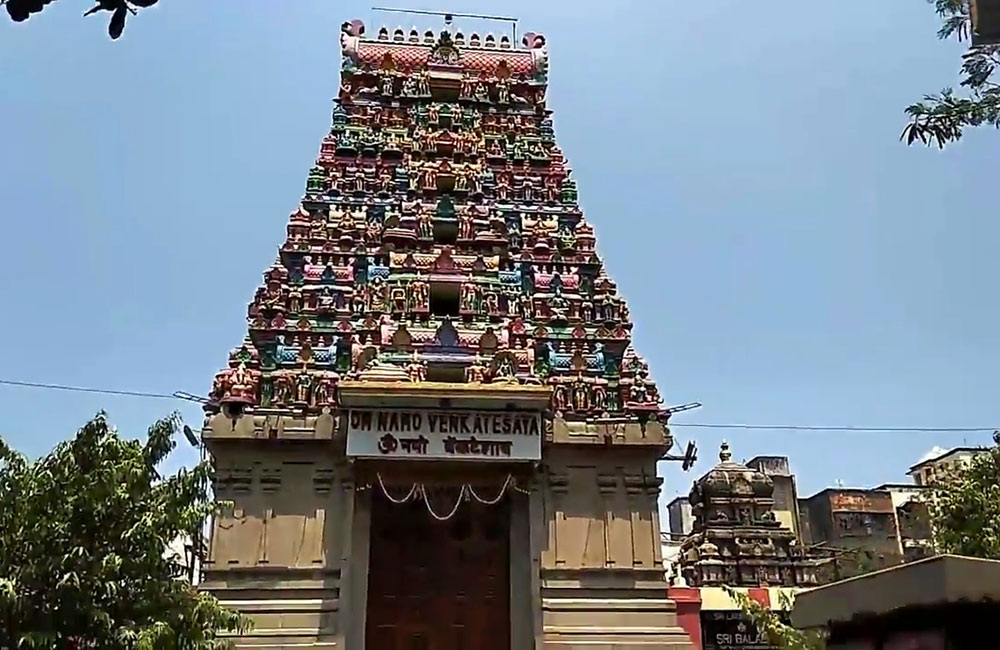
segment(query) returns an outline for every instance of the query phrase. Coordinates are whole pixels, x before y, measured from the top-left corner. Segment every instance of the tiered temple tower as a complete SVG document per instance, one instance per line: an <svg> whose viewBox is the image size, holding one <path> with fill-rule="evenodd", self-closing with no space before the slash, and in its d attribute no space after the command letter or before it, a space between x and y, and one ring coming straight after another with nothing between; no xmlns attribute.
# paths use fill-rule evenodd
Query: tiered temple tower
<svg viewBox="0 0 1000 650"><path fill-rule="evenodd" d="M341 85L330 129L308 178L304 198L289 219L287 237L248 309L249 334L214 381L203 435L217 467L217 495L233 504L215 520L204 587L256 617L257 628L240 644L281 648L290 643L354 649L413 648L687 648L666 592L659 547L657 460L672 447L664 409L646 364L632 349L629 311L603 267L545 103L548 63L545 37L529 32L517 48L507 36L382 30L368 39L361 21L343 24Z"/></svg>
<svg viewBox="0 0 1000 650"><path fill-rule="evenodd" d="M728 444L723 442L720 452L720 463L695 482L689 497L695 519L693 533L682 544L680 558L681 571L688 584L699 587L727 585L733 587L808 587L817 585L817 558L811 558L797 541L792 530L782 525L774 514L773 481L766 474L733 461Z"/></svg>

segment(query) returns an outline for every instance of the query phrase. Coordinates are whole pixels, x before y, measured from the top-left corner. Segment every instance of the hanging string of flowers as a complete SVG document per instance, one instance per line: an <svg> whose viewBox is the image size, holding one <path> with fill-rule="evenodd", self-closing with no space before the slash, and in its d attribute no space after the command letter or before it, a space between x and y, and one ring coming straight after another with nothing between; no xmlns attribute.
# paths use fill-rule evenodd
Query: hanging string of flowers
<svg viewBox="0 0 1000 650"><path fill-rule="evenodd" d="M434 511L427 493L425 486L421 485L420 490L429 514L438 521L446 521L453 517L457 512L463 500L467 500L467 485L462 485L454 506L448 514L443 516Z"/></svg>
<svg viewBox="0 0 1000 650"><path fill-rule="evenodd" d="M528 491L518 487L512 474L508 474L495 498L485 498L479 495L470 484L464 484L460 486L456 500L445 515L440 514L431 503L431 498L425 485L421 483L413 483L406 495L401 498L391 495L380 473L376 473L377 479L383 495L392 503L398 505L406 503L416 499L422 499L430 515L438 521L447 521L456 515L463 501L474 500L483 505L494 505L500 502L510 489L523 494L528 494Z"/></svg>
<svg viewBox="0 0 1000 650"><path fill-rule="evenodd" d="M405 503L409 501L418 494L420 487L416 483L412 485L406 496L401 499L397 499L390 495L380 473L377 473L377 478L383 494L391 503L398 505Z"/></svg>
<svg viewBox="0 0 1000 650"><path fill-rule="evenodd" d="M478 495L475 492L471 485L466 486L469 495L478 502L485 505L494 505L500 501L505 495L508 488L512 485L513 479L512 475L508 474L507 478L494 499L484 499Z"/></svg>

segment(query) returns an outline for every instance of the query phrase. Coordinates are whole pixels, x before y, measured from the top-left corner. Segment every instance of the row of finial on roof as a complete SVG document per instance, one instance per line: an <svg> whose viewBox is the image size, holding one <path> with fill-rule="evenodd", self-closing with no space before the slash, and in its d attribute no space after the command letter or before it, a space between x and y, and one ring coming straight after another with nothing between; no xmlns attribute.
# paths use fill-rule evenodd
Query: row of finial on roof
<svg viewBox="0 0 1000 650"><path fill-rule="evenodd" d="M482 47L492 49L512 49L512 43L509 35L502 35L498 38L491 33L487 33L483 38L477 33L473 32L466 42L466 36L459 30L452 37L456 45L477 48ZM431 30L425 31L422 37L415 27L410 30L408 35L402 27L397 27L391 34L388 27L382 26L378 32L377 40L382 41L402 42L432 44L436 42L438 36Z"/></svg>

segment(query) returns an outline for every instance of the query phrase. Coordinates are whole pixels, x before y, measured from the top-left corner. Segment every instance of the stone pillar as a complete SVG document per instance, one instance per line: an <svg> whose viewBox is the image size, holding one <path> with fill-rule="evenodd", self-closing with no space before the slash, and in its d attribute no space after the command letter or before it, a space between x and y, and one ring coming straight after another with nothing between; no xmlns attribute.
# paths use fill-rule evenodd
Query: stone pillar
<svg viewBox="0 0 1000 650"><path fill-rule="evenodd" d="M365 641L369 552L369 541L371 510L371 490L359 490L352 478L344 483L347 502L351 504L350 512L344 514L344 550L341 562L342 569L342 604L340 612L340 635L343 640L343 647L363 649Z"/></svg>
<svg viewBox="0 0 1000 650"><path fill-rule="evenodd" d="M540 575L542 600L543 646L546 650L591 650L596 647L620 650L679 650L692 648L687 633L678 625L676 604L668 598L667 586L658 550L659 538L656 498L659 482L655 475L655 459L627 453L601 453L594 449L551 448L547 451L547 469L542 488L548 546L543 551Z"/></svg>
<svg viewBox="0 0 1000 650"><path fill-rule="evenodd" d="M247 614L254 621L254 630L235 640L237 648L283 648L297 646L344 648L338 632L344 511L350 509L340 481L347 466L338 459L327 435L319 439L315 422L281 420L281 434L300 435L299 441L262 439L263 419L247 415L235 420L218 416L209 420L203 435L216 467L215 494L217 499L232 503L212 519L209 552L203 567L203 580L198 587L218 597L223 604Z"/></svg>

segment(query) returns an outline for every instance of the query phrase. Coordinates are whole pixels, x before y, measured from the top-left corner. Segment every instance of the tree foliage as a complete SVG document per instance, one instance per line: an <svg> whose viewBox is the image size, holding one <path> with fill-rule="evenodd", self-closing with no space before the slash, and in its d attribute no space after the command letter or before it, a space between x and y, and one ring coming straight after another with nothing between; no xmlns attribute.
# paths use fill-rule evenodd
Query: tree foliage
<svg viewBox="0 0 1000 650"><path fill-rule="evenodd" d="M987 125L1000 129L1000 85L995 80L995 73L1000 60L1000 45L974 45L962 57L960 86L966 91L960 95L951 88L946 88L936 95L928 95L904 110L910 119L900 138L908 144L919 141L927 145L935 144L940 148L961 138L965 128ZM968 0L929 0L942 20L938 35L942 39L955 38L962 43L970 39L972 26Z"/></svg>
<svg viewBox="0 0 1000 650"><path fill-rule="evenodd" d="M159 0L97 0L97 4L85 13L84 17L100 12L110 12L109 34L112 39L116 39L121 36L127 17L130 13L134 15L138 8L150 7L156 4ZM40 12L55 0L0 0L0 4L4 4L11 19L17 22L25 21L33 14Z"/></svg>
<svg viewBox="0 0 1000 650"><path fill-rule="evenodd" d="M216 648L226 645L219 632L241 632L249 628L246 618L222 607L214 597L197 591L183 578L184 564L166 552L167 545L182 537L200 541L203 522L216 506L209 500L210 470L206 462L163 478L156 469L175 446L173 437L180 419L175 415L150 426L146 442L122 439L101 414L78 431L74 439L61 443L47 456L32 462L12 450L0 438L0 648L106 648L121 649Z"/></svg>
<svg viewBox="0 0 1000 650"><path fill-rule="evenodd" d="M992 559L1000 559L1000 447L995 447L973 458L968 466L955 471L936 487L929 509L935 544L938 552Z"/></svg>
<svg viewBox="0 0 1000 650"><path fill-rule="evenodd" d="M799 630L783 622L776 612L763 606L743 593L728 587L723 587L728 595L737 603L743 614L747 618L756 626L759 633L765 636L767 642L770 646L784 650L825 650L825 635L822 631L808 630ZM793 605L792 598L783 592L781 596L780 608L785 611L790 611Z"/></svg>

